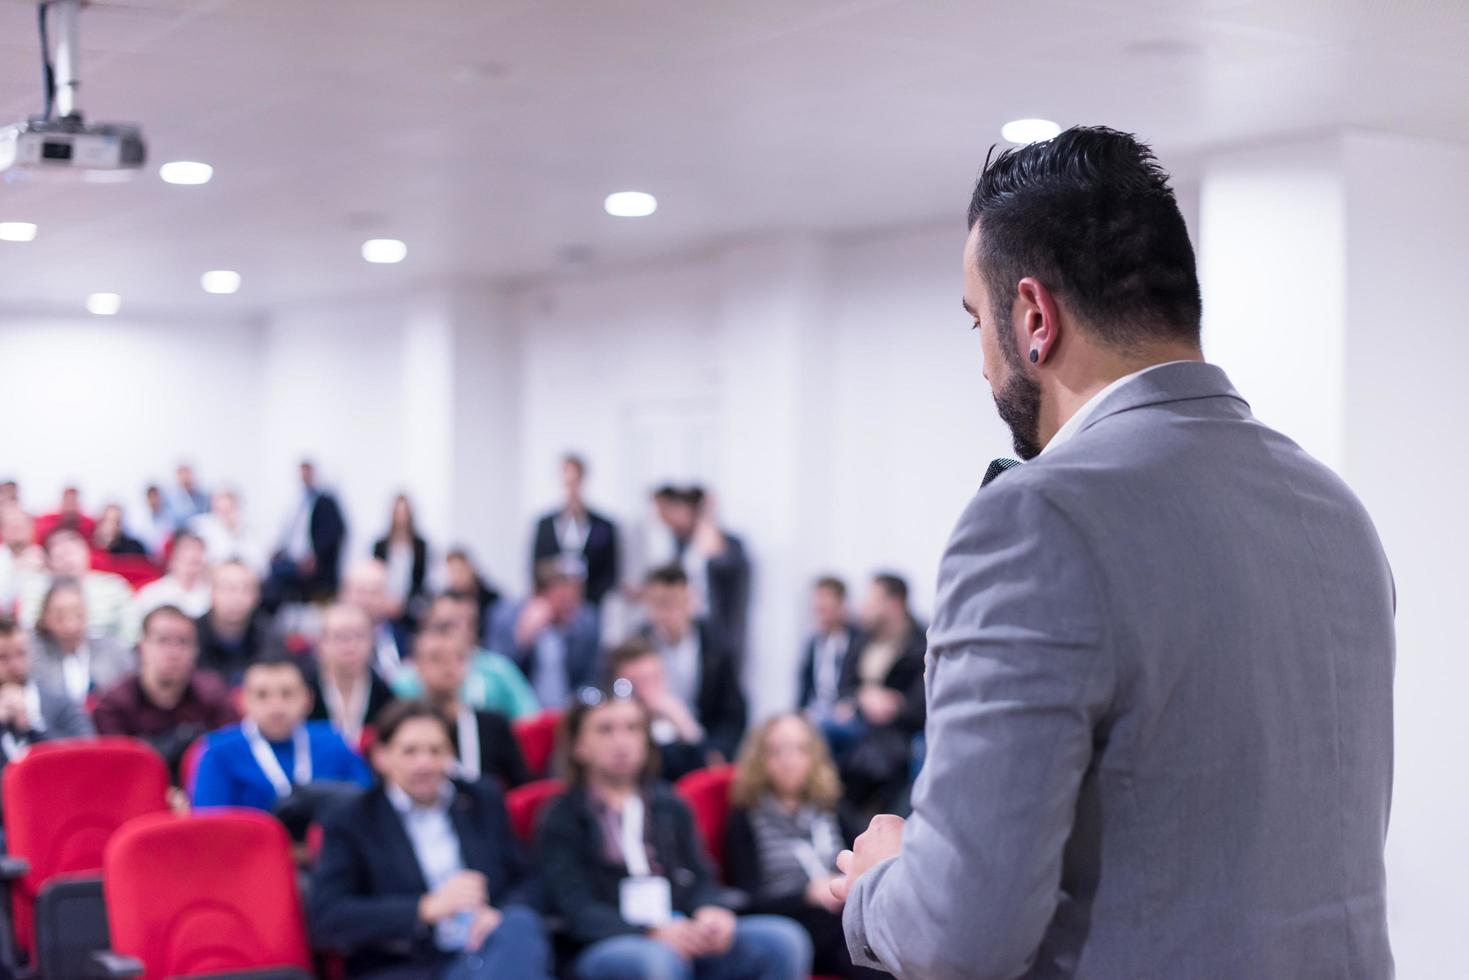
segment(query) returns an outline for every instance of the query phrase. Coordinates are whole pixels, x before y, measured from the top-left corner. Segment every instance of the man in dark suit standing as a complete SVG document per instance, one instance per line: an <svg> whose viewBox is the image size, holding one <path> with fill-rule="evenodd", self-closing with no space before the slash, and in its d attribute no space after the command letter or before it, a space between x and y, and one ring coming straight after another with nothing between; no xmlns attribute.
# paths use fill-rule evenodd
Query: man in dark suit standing
<svg viewBox="0 0 1469 980"><path fill-rule="evenodd" d="M544 559L565 556L573 557L585 565L585 599L599 608L603 598L618 586L618 529L612 521L587 507L582 493L587 471L585 462L579 455L567 454L561 462L565 502L560 509L542 516L536 525L531 560L533 578L537 567Z"/></svg>
<svg viewBox="0 0 1469 980"><path fill-rule="evenodd" d="M322 852L310 898L309 916L316 945L348 954L348 976L418 980L442 977L476 980L504 977L545 978L550 975L550 947L537 911L537 886L514 838L500 791L490 782L466 783L447 776L453 756L451 724L436 708L424 701L404 701L388 707L380 717L373 758L384 782L338 810L326 824Z"/></svg>
<svg viewBox="0 0 1469 980"><path fill-rule="evenodd" d="M1025 463L976 492L959 519L941 562L927 660L927 757L914 789L910 819L881 815L837 862L845 876L834 884L854 962L911 978L1379 978L1392 977L1384 861L1393 772L1394 579L1369 514L1338 475L1262 422L1200 346L1201 300L1192 247L1166 171L1133 135L1081 126L1046 141L1006 150L987 163L970 202L962 290L997 407ZM1282 337L1279 370L1319 355L1295 335Z"/></svg>
<svg viewBox="0 0 1469 980"><path fill-rule="evenodd" d="M850 619L847 603L847 587L841 579L834 576L826 576L817 580L812 591L812 609L815 629L806 642L799 675L797 708L818 722L831 718L840 696L840 685L846 662L853 652L860 649L864 641L861 631Z"/></svg>
<svg viewBox="0 0 1469 980"><path fill-rule="evenodd" d="M734 655L722 635L707 619L695 619L688 578L681 566L673 565L654 570L645 581L644 598L649 622L643 633L662 657L673 694L696 710L696 720L703 730L706 746L727 760L734 760L745 730L747 708Z"/></svg>
<svg viewBox="0 0 1469 980"><path fill-rule="evenodd" d="M272 610L283 601L317 601L334 597L339 585L341 556L347 530L340 506L332 493L318 487L313 463L308 460L300 464L302 495L284 534L280 549L272 560L271 580L266 601Z"/></svg>

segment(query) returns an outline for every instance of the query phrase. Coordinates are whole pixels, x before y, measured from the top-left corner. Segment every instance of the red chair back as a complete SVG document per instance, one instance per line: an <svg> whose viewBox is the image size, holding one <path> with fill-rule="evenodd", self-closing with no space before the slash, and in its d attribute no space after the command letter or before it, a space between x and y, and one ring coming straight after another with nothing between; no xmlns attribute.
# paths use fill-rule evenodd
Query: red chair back
<svg viewBox="0 0 1469 980"><path fill-rule="evenodd" d="M512 829L521 842L528 846L533 843L537 819L546 805L565 791L565 781L557 779L545 779L525 784L509 791L506 796L506 803Z"/></svg>
<svg viewBox="0 0 1469 980"><path fill-rule="evenodd" d="M104 848L115 831L132 818L168 811L169 774L163 759L149 746L130 738L102 738L94 740L66 740L34 746L23 758L4 767L3 804L7 851L30 862L30 872L15 885L13 901L17 944L27 954L34 950L34 903L44 883L63 874L101 874Z"/></svg>
<svg viewBox="0 0 1469 980"><path fill-rule="evenodd" d="M250 810L224 808L195 816L160 815L137 819L119 831L105 849L104 884L113 951L141 959L147 980L269 968L296 968L310 975L313 970L290 841L282 825L269 815Z"/></svg>
<svg viewBox="0 0 1469 980"><path fill-rule="evenodd" d="M694 821L721 878L725 878L724 869L725 834L730 806L730 790L735 774L735 765L727 764L694 771L677 780L676 789L689 805L693 813Z"/></svg>
<svg viewBox="0 0 1469 980"><path fill-rule="evenodd" d="M548 775L549 767L556 744L556 737L562 711L552 709L514 722L513 729L523 756L532 775L538 778Z"/></svg>
<svg viewBox="0 0 1469 980"><path fill-rule="evenodd" d="M208 734L200 736L193 741L185 751L180 761L179 768L179 784L192 801L198 766L207 748Z"/></svg>

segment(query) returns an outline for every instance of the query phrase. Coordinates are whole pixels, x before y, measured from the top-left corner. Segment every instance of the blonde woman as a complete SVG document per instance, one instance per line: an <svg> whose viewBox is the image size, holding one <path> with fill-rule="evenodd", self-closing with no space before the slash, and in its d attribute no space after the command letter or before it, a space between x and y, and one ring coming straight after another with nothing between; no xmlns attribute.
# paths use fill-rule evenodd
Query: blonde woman
<svg viewBox="0 0 1469 980"><path fill-rule="evenodd" d="M824 740L805 717L797 714L782 714L759 726L744 742L731 795L732 806L727 828L725 863L731 885L750 894L749 911L786 916L799 922L811 936L815 955L814 972L845 977L879 977L885 975L852 965L842 931L842 905L833 898L828 885L836 873L835 856L853 840L853 828L838 811L843 789Z"/></svg>

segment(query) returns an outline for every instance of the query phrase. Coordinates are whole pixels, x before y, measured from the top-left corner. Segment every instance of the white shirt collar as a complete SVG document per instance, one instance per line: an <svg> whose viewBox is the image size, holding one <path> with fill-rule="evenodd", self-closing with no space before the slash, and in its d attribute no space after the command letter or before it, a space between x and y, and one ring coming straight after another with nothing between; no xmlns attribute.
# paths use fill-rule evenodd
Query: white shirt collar
<svg viewBox="0 0 1469 980"><path fill-rule="evenodd" d="M407 816L411 811L428 812L446 812L456 792L453 782L446 778L438 791L438 800L435 806L423 806L412 799L401 787L389 781L385 782L385 793L392 806L402 815Z"/></svg>
<svg viewBox="0 0 1469 980"><path fill-rule="evenodd" d="M1182 362L1173 361L1150 366L1117 379L1098 392L1086 402L1064 423L1041 451L1042 456L1075 437L1095 413L1103 400L1114 391L1131 381L1159 368Z"/></svg>

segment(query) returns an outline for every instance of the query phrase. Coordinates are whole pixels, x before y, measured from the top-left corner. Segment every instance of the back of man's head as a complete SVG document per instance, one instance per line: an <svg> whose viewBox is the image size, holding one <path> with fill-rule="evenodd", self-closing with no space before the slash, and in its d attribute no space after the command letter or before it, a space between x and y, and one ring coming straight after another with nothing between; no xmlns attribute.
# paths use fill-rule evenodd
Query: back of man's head
<svg viewBox="0 0 1469 980"><path fill-rule="evenodd" d="M996 323L1008 323L1017 285L1024 277L1035 277L1057 296L1098 340L1121 350L1142 349L1154 344L1199 343L1201 300L1193 249L1166 172L1158 164L1150 148L1133 136L1103 127L1072 127L1051 140L1008 149L985 164L968 209L968 227L980 226L979 268L987 283Z"/></svg>

